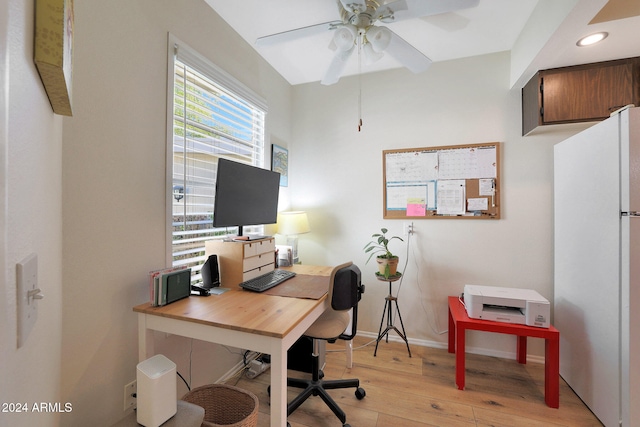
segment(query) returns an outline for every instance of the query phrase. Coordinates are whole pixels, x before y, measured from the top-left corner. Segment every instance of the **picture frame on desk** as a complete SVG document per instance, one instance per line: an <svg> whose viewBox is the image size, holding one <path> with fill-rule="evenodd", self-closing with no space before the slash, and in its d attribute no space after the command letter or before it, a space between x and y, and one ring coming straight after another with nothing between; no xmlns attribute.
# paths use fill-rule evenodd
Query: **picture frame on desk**
<svg viewBox="0 0 640 427"><path fill-rule="evenodd" d="M277 267L288 267L293 265L293 250L291 246L281 245L276 245L277 253Z"/></svg>

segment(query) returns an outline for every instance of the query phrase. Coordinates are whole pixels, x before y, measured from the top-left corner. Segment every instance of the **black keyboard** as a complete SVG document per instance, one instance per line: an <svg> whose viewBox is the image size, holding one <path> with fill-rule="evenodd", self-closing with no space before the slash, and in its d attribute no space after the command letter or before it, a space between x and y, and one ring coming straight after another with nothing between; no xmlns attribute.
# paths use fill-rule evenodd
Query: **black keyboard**
<svg viewBox="0 0 640 427"><path fill-rule="evenodd" d="M239 286L245 289L256 292L262 292L271 288L295 276L296 273L284 270L274 270L265 274L246 281L239 284Z"/></svg>

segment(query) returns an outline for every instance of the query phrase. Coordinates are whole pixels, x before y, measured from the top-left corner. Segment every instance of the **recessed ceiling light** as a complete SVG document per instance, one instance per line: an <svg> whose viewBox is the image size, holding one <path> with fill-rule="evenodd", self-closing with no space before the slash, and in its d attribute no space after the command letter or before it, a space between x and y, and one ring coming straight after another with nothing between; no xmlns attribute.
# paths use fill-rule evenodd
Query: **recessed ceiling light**
<svg viewBox="0 0 640 427"><path fill-rule="evenodd" d="M607 37L609 33L605 32L598 32L585 37L584 37L577 42L577 46L583 47L586 46L592 45L601 41Z"/></svg>

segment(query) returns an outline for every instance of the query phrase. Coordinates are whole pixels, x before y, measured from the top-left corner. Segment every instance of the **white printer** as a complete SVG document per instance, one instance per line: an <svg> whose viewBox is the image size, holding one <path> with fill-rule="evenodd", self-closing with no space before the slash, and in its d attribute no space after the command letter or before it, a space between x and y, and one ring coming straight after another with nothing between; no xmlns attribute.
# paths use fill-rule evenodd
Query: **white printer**
<svg viewBox="0 0 640 427"><path fill-rule="evenodd" d="M547 328L550 324L550 303L536 291L528 289L522 289L472 285L464 285L464 302L469 317L479 319L495 321Z"/></svg>

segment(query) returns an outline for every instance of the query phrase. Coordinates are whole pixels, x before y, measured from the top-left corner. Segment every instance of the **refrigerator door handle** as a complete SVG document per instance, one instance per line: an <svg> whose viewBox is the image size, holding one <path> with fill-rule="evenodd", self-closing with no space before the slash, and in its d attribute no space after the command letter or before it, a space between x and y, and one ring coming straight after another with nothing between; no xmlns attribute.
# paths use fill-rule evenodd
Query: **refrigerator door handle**
<svg viewBox="0 0 640 427"><path fill-rule="evenodd" d="M631 211L629 212L621 212L621 216L638 217L640 217L640 212L636 211Z"/></svg>

